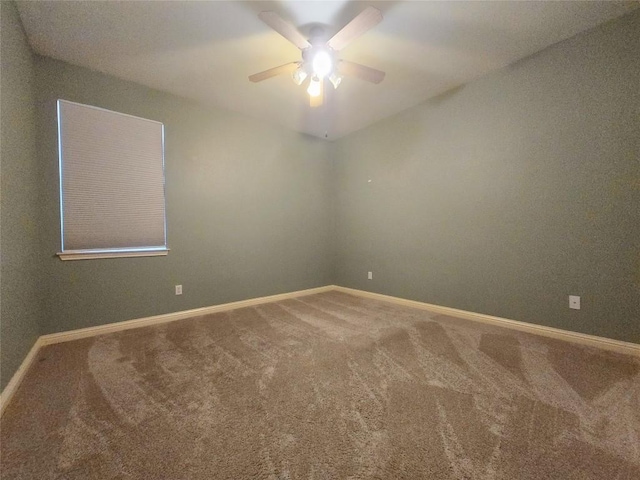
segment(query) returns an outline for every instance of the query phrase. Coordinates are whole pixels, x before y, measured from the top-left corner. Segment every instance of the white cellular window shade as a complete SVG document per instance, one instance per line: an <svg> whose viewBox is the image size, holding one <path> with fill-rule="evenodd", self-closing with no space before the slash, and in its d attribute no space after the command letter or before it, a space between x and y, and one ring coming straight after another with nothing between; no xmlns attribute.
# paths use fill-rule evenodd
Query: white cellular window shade
<svg viewBox="0 0 640 480"><path fill-rule="evenodd" d="M62 250L59 254L62 259L96 258L111 256L135 256L162 255L167 253L166 234L164 180L163 123L62 100L58 100L58 120Z"/></svg>

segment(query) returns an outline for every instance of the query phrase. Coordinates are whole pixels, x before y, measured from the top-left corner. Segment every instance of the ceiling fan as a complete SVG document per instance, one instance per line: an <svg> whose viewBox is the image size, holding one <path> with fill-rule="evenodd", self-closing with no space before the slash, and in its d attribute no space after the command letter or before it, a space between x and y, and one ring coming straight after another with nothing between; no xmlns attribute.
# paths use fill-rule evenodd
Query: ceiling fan
<svg viewBox="0 0 640 480"><path fill-rule="evenodd" d="M281 18L277 13L270 11L263 11L258 15L261 20L297 47L302 51L302 61L292 62L249 76L250 82L259 82L281 74L291 74L295 83L300 85L309 77L308 93L311 107L317 107L323 104L325 78L329 80L334 88L338 87L344 75L352 76L376 84L380 83L385 77L385 72L353 62L339 59L336 54L353 40L365 33L379 23L383 18L381 12L376 8L369 6L359 14L330 39L326 42L323 37L323 31L320 27L312 29L310 38L306 39L295 27Z"/></svg>

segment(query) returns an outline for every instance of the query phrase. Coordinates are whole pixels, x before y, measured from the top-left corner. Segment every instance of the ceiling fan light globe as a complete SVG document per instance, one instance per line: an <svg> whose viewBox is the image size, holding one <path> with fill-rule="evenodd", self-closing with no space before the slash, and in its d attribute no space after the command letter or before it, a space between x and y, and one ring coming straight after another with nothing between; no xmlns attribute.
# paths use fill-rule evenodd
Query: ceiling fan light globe
<svg viewBox="0 0 640 480"><path fill-rule="evenodd" d="M293 80L297 85L301 85L307 77L308 75L306 71L301 67L299 67L293 72L292 76Z"/></svg>
<svg viewBox="0 0 640 480"><path fill-rule="evenodd" d="M320 82L321 82L320 78L316 75L313 75L310 81L309 86L307 90L307 93L312 97L316 97L320 95L321 91L321 86Z"/></svg>
<svg viewBox="0 0 640 480"><path fill-rule="evenodd" d="M342 76L338 75L334 72L329 77L329 79L335 89L337 89L341 82L343 78Z"/></svg>
<svg viewBox="0 0 640 480"><path fill-rule="evenodd" d="M328 52L324 50L319 50L314 56L312 62L312 67L314 74L321 78L323 78L331 73L333 66L333 62L331 56Z"/></svg>

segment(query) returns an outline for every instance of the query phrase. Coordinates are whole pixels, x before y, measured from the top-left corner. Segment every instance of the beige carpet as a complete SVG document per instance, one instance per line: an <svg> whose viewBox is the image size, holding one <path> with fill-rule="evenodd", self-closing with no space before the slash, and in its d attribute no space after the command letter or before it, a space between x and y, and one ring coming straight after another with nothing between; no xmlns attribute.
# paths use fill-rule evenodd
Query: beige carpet
<svg viewBox="0 0 640 480"><path fill-rule="evenodd" d="M640 479L640 360L556 341L332 292L47 347L43 349L1 422L1 479L8 479L401 479Z"/></svg>

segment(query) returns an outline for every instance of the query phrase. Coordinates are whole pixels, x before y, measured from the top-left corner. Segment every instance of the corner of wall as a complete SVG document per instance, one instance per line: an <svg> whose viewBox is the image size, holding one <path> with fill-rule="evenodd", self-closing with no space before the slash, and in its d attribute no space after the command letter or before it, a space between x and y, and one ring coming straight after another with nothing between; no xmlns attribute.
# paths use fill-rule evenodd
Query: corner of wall
<svg viewBox="0 0 640 480"><path fill-rule="evenodd" d="M39 249L38 169L36 151L34 77L33 54L27 40L15 2L0 2L0 20L2 24L0 31L1 66L0 85L2 115L0 137L0 154L2 158L2 181L0 202L2 210L0 225L2 252L0 299L1 335L1 369L0 388L4 389L32 349L41 331L42 310L39 290L41 274L38 270Z"/></svg>

